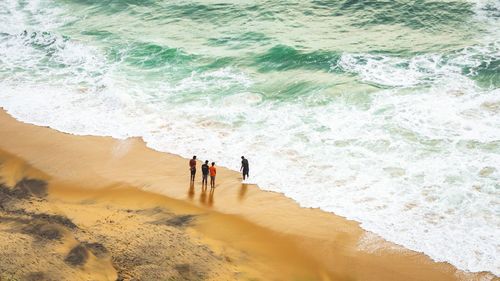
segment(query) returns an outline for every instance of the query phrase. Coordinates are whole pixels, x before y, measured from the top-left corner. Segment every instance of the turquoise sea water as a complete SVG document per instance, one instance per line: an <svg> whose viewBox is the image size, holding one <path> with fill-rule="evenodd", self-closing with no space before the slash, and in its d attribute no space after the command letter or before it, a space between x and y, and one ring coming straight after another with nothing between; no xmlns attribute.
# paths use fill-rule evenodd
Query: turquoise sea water
<svg viewBox="0 0 500 281"><path fill-rule="evenodd" d="M364 228L405 247L425 253L437 261L447 261L459 268L470 271L489 271L500 276L500 87L500 3L496 1L354 1L152 1L2 0L0 4L0 104L18 119L75 134L105 135L120 138L140 136L154 149L211 160L238 170L240 154L250 158L252 179L263 189L284 193L305 207L316 207L359 221Z"/></svg>

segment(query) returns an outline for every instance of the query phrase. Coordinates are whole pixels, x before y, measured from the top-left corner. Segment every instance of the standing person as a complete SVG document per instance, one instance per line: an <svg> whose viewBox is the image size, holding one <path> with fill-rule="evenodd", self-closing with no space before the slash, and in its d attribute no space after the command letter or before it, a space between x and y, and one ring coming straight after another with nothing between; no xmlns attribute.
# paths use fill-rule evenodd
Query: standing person
<svg viewBox="0 0 500 281"><path fill-rule="evenodd" d="M240 170L241 172L242 170L243 180L244 180L248 178L249 176L249 163L247 159L246 160L244 156L241 156L242 162L241 162L242 164Z"/></svg>
<svg viewBox="0 0 500 281"><path fill-rule="evenodd" d="M211 181L210 180L211 188L211 189L215 188L215 183L216 171L215 162L212 162L210 167L209 168L210 175Z"/></svg>
<svg viewBox="0 0 500 281"><path fill-rule="evenodd" d="M193 183L195 179L196 169L196 156L193 156L193 157L189 162L191 178L191 180Z"/></svg>
<svg viewBox="0 0 500 281"><path fill-rule="evenodd" d="M203 186L207 186L208 184L207 180L209 172L209 164L208 166L209 161L207 159L204 164L201 166L202 170L202 189L203 187Z"/></svg>

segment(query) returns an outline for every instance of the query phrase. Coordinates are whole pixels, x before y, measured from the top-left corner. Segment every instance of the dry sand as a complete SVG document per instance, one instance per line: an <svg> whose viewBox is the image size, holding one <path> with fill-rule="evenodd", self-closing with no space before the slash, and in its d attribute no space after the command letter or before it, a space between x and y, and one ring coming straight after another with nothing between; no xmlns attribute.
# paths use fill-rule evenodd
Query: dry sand
<svg viewBox="0 0 500 281"><path fill-rule="evenodd" d="M317 280L489 280L494 278L490 273L469 274L461 271L446 263L436 263L423 254L405 249L361 229L357 223L319 210L301 208L293 201L279 194L261 191L256 185L242 185L239 174L222 168L218 168L217 187L213 192L201 190L200 179L190 186L187 160L177 156L150 150L140 139L118 140L106 137L78 136L61 133L51 129L18 122L2 111L0 115L0 269L0 280Z"/></svg>

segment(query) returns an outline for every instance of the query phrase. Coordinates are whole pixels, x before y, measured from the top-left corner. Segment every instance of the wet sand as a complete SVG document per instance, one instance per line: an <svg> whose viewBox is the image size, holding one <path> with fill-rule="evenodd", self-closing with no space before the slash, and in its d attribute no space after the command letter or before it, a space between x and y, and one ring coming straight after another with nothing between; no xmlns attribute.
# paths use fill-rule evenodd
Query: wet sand
<svg viewBox="0 0 500 281"><path fill-rule="evenodd" d="M494 277L488 273L471 274L463 272L446 263L436 263L423 254L402 248L360 228L358 223L315 209L300 208L296 203L280 194L262 191L256 185L243 185L238 173L219 167L216 188L213 192L202 190L200 174L194 184L189 183L188 161L178 156L151 150L139 139L117 140L107 137L75 136L17 121L2 111L0 115L0 170L2 197L0 201L0 250L0 280L66 280L261 280L490 280Z"/></svg>

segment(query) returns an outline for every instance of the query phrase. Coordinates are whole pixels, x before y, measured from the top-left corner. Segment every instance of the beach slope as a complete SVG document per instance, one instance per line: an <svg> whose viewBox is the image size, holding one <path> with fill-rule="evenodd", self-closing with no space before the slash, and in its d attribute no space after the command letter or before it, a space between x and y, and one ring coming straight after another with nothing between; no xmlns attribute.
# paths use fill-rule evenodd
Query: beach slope
<svg viewBox="0 0 500 281"><path fill-rule="evenodd" d="M357 223L319 210L301 208L293 201L279 194L262 191L257 186L242 184L238 174L223 168L218 168L217 185L215 191L203 190L199 179L193 184L189 184L188 161L178 156L151 150L139 139L117 140L107 137L75 136L17 121L4 112L0 112L0 280L490 280L495 278L489 273L468 274L446 263L436 263L423 254L408 250L380 238L361 229Z"/></svg>

